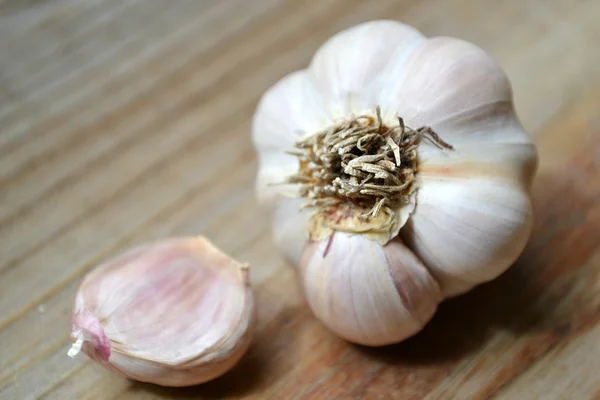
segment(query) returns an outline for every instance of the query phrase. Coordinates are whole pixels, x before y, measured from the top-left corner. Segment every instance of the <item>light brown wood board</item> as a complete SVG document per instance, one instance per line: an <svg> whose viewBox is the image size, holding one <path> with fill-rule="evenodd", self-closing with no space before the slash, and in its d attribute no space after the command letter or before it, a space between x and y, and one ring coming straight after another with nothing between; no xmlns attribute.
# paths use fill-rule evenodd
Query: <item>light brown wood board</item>
<svg viewBox="0 0 600 400"><path fill-rule="evenodd" d="M600 47L600 3L596 0L312 0L126 0L3 0L0 9L0 399L218 399L600 399ZM253 196L255 156L250 139L250 121L260 95L283 75L306 66L315 50L331 35L358 22L388 17L412 24L428 36L445 35L470 40L494 55L512 80L518 114L540 149L540 166L533 192L536 219L532 237L522 257L507 273L461 297L445 302L423 332L399 345L378 349L357 348L333 336L311 315L292 270L277 253ZM72 301L81 278L97 263L135 244L167 236L201 233L236 258L251 263L258 313L256 337L248 354L234 370L212 383L175 391L127 381L82 357L72 360L66 356Z"/></svg>

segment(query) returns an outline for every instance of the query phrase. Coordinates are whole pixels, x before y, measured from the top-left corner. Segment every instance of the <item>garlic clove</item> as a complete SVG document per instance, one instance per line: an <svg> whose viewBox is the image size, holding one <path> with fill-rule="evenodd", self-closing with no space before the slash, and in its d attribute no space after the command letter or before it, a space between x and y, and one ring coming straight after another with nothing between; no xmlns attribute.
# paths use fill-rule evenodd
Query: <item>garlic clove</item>
<svg viewBox="0 0 600 400"><path fill-rule="evenodd" d="M523 249L530 234L532 223L532 209L527 191L521 186L508 180L495 180L484 177L467 179L435 176L430 177L422 176L418 196L418 205L401 234L407 244L427 267L440 283L446 296L453 296L464 292L476 285L493 279L506 270L516 259Z"/></svg>
<svg viewBox="0 0 600 400"><path fill-rule="evenodd" d="M344 339L359 344L371 346L379 346L398 342L419 331L432 316L442 298L438 285L423 265L398 238L383 247L378 242L362 236L336 232L331 238L311 243L304 253L301 263L301 272L307 300L313 312L326 327Z"/></svg>
<svg viewBox="0 0 600 400"><path fill-rule="evenodd" d="M265 150L258 155L258 176L255 184L257 196L262 205L271 205L278 201L277 193L282 192L296 193L297 189L294 185L281 185L283 178L298 169L298 162L296 157L284 152L292 149L294 142L320 128L327 118L322 98L310 77L305 71L297 71L286 76L264 94L259 103L253 121L253 133L252 138L254 145Z"/></svg>
<svg viewBox="0 0 600 400"><path fill-rule="evenodd" d="M403 74L390 81L389 89L381 94L380 103L394 106L393 112L403 117L408 126L429 126L442 135L445 141L455 146L465 141L496 139L498 136L489 136L490 124L518 124L513 114L512 89L507 76L492 57L474 44L454 38L438 37L425 41L414 51L404 64ZM502 139L517 142L528 141L527 135L520 129L502 131Z"/></svg>
<svg viewBox="0 0 600 400"><path fill-rule="evenodd" d="M512 184L519 185L526 191L530 189L537 166L537 150L534 144L514 143L469 143L465 142L449 152L441 152L431 144L423 143L419 149L419 178L420 186L429 184L429 180L437 180L482 178L497 181L501 180L508 181Z"/></svg>
<svg viewBox="0 0 600 400"><path fill-rule="evenodd" d="M353 113L359 113L378 104L378 91L388 86L391 82L379 79L390 62L394 59L394 68L401 68L393 72L398 74L402 68L401 60L408 56L425 38L420 32L410 26L387 20L379 20L361 24L343 31L333 36L317 50L310 65L309 70L314 77L317 85L326 99L332 118L346 117ZM390 79L396 79L391 74Z"/></svg>
<svg viewBox="0 0 600 400"><path fill-rule="evenodd" d="M291 73L284 77L276 84L265 92L258 104L256 114L253 120L253 128L256 133L253 137L254 142L264 148L266 152L278 152L283 148L290 148L294 141L309 133L321 128L320 121L325 121L327 116L324 110L324 104L320 94L319 89L306 71L302 70Z"/></svg>
<svg viewBox="0 0 600 400"><path fill-rule="evenodd" d="M285 201L281 201L274 209L271 222L272 226L272 237L278 249L292 265L298 265L305 250L308 245L309 237L308 231L309 221L311 214L306 210L300 210L304 200L298 199L285 199Z"/></svg>
<svg viewBox="0 0 600 400"><path fill-rule="evenodd" d="M298 196L299 188L295 185L284 183L285 177L292 175L298 170L298 162L290 154L265 153L258 159L258 172L255 184L255 190L259 203L271 209L281 202Z"/></svg>
<svg viewBox="0 0 600 400"><path fill-rule="evenodd" d="M163 240L137 247L102 264L85 277L76 295L71 338L75 342L68 355L73 357L80 349L88 356L106 367L131 379L167 386L188 386L208 381L222 374L234 366L248 348L250 342L254 312L253 298L248 279L248 267L231 259L202 237Z"/></svg>

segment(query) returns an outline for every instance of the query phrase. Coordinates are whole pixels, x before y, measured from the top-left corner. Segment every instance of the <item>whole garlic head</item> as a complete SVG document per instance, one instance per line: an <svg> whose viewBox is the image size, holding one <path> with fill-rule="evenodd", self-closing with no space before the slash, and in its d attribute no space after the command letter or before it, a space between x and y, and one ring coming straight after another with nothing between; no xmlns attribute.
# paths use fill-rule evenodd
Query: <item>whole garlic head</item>
<svg viewBox="0 0 600 400"><path fill-rule="evenodd" d="M234 366L246 351L251 340L254 315L254 302L248 279L248 266L234 261L201 236L163 240L136 247L100 265L85 277L76 295L71 336L74 343L68 354L73 357L81 350L90 358L109 369L131 379L166 386L189 386L205 382L221 375Z"/></svg>
<svg viewBox="0 0 600 400"><path fill-rule="evenodd" d="M465 41L446 37L426 38L414 28L398 22L381 20L365 23L336 34L317 51L308 68L285 76L262 96L253 120L253 139L259 162L256 190L259 202L271 211L274 240L284 255L300 269L308 303L317 317L332 331L350 341L367 345L383 345L398 342L416 333L429 321L442 299L460 294L505 272L523 250L531 231L532 211L529 192L537 167L537 149L515 115L510 83L498 64L481 49Z"/></svg>

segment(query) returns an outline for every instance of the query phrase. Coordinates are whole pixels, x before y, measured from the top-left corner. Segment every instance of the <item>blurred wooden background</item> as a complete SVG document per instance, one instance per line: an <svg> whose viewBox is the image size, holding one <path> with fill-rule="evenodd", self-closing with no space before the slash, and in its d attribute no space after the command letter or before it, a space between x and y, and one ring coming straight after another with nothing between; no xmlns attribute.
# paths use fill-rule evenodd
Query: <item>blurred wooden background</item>
<svg viewBox="0 0 600 400"><path fill-rule="evenodd" d="M351 399L600 399L600 105L600 3L596 0L176 0L0 0L0 387L1 399L152 399L156 398ZM428 35L451 35L475 42L497 58L512 80L520 117L539 145L541 161L534 197L537 219L530 244L517 264L499 279L445 304L423 332L400 345L379 349L365 349L350 345L329 334L310 314L290 269L275 252L263 217L259 217L252 190L256 163L250 140L250 120L260 95L287 72L304 67L317 47L332 34L355 23L378 18L395 18L414 25ZM236 258L252 263L259 312L256 340L241 364L225 376L201 387L171 390L130 382L102 369L83 356L73 360L66 356L72 299L82 276L101 260L136 243L167 236L203 233Z"/></svg>

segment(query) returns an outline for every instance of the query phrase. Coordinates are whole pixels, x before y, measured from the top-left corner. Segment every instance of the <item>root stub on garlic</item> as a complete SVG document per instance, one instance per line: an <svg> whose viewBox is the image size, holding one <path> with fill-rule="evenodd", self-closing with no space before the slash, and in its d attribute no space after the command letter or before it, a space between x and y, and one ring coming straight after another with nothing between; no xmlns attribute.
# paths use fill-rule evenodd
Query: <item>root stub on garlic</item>
<svg viewBox="0 0 600 400"><path fill-rule="evenodd" d="M312 239L323 237L323 229L360 233L365 232L365 227L370 230L389 230L395 222L395 208L408 203L416 190L415 178L418 168L417 147L421 139L427 139L441 148L452 149L451 145L445 142L428 126L414 130L406 126L402 118L398 117L398 125L390 127L383 124L379 107L375 107L374 115L362 115L334 125L330 128L295 143L296 150L288 152L299 159L299 168L297 173L287 178L283 183L300 185L299 196L308 200L302 206L316 210L310 232Z"/></svg>

